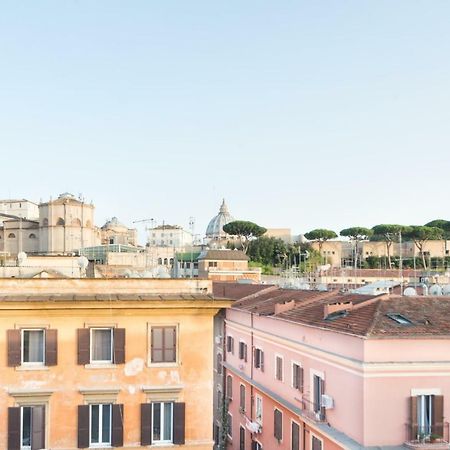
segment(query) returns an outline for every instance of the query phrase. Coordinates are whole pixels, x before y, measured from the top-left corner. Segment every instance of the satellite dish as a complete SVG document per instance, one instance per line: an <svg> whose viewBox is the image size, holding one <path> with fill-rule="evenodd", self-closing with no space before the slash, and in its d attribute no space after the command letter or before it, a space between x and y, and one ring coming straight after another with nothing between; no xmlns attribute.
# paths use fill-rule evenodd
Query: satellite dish
<svg viewBox="0 0 450 450"><path fill-rule="evenodd" d="M434 296L440 296L443 294L443 290L441 286L436 284L435 284L431 286L429 290L429 295Z"/></svg>
<svg viewBox="0 0 450 450"><path fill-rule="evenodd" d="M27 258L27 254L24 252L19 252L17 256L17 258L19 265L22 265L24 263Z"/></svg>
<svg viewBox="0 0 450 450"><path fill-rule="evenodd" d="M86 269L88 267L89 261L85 256L81 256L77 259L77 263L80 269Z"/></svg>
<svg viewBox="0 0 450 450"><path fill-rule="evenodd" d="M413 287L409 287L405 289L403 295L409 297L417 296L417 291Z"/></svg>
<svg viewBox="0 0 450 450"><path fill-rule="evenodd" d="M445 284L447 285L444 285L442 289L443 291L443 295L450 295L450 284Z"/></svg>

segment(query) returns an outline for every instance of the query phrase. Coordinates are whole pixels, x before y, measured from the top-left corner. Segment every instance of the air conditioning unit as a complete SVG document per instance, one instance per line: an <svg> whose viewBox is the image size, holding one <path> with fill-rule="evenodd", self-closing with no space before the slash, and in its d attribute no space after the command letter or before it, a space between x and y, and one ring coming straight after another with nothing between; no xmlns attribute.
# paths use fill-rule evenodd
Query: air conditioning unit
<svg viewBox="0 0 450 450"><path fill-rule="evenodd" d="M218 345L220 345L222 341L222 337L223 336L219 335L215 337L215 343Z"/></svg>
<svg viewBox="0 0 450 450"><path fill-rule="evenodd" d="M321 399L321 407L323 407L326 409L330 409L334 408L334 400L331 396L324 394L322 394Z"/></svg>

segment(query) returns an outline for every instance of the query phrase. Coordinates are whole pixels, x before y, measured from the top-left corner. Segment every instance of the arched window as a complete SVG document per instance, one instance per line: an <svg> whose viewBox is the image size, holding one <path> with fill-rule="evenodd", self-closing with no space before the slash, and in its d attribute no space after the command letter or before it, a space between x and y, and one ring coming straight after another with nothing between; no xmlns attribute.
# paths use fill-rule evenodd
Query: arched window
<svg viewBox="0 0 450 450"><path fill-rule="evenodd" d="M72 220L71 224L72 226L81 227L81 223L80 219L76 218Z"/></svg>
<svg viewBox="0 0 450 450"><path fill-rule="evenodd" d="M48 226L49 222L47 218L44 218L42 222L42 226Z"/></svg>
<svg viewBox="0 0 450 450"><path fill-rule="evenodd" d="M173 266L174 261L173 257L172 259L171 257L169 261L171 266L172 264Z"/></svg>
<svg viewBox="0 0 450 450"><path fill-rule="evenodd" d="M167 265L168 263L168 259L166 258L164 258L164 265Z"/></svg>
<svg viewBox="0 0 450 450"><path fill-rule="evenodd" d="M36 235L33 233L32 232L29 236L30 239L36 239Z"/></svg>
<svg viewBox="0 0 450 450"><path fill-rule="evenodd" d="M16 238L15 234L13 233L9 233L8 238L12 238L10 239Z"/></svg>
<svg viewBox="0 0 450 450"><path fill-rule="evenodd" d="M162 265L162 258L158 258L158 264L161 265Z"/></svg>
<svg viewBox="0 0 450 450"><path fill-rule="evenodd" d="M65 224L65 222L63 218L58 218L56 225L60 226L64 226Z"/></svg>

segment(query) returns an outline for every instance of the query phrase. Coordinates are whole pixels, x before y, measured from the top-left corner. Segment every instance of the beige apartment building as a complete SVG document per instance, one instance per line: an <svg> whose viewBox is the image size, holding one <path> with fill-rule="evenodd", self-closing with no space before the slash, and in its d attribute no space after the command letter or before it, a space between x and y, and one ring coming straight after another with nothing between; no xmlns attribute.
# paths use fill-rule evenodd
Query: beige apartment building
<svg viewBox="0 0 450 450"><path fill-rule="evenodd" d="M211 450L213 446L211 423L213 418L213 318L219 310L230 306L230 301L213 297L211 281L205 280L148 280L132 279L110 280L86 279L0 279L0 376L2 381L0 393L0 448L9 450L42 449L109 448L132 449L153 445L160 449L181 448L200 450Z"/></svg>

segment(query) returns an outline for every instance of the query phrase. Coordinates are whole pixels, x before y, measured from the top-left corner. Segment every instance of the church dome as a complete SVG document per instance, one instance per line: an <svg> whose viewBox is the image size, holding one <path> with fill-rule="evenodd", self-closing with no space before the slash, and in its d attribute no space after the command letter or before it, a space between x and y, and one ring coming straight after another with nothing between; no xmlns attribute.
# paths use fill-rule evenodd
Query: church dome
<svg viewBox="0 0 450 450"><path fill-rule="evenodd" d="M228 210L228 209L224 199L219 211L219 214L212 218L208 225L206 232L206 237L211 239L215 239L222 238L226 237L227 235L223 230L223 226L235 220L231 215Z"/></svg>
<svg viewBox="0 0 450 450"><path fill-rule="evenodd" d="M106 222L101 228L104 230L110 230L120 228L127 229L127 227L119 221L117 217L112 217L112 219Z"/></svg>

